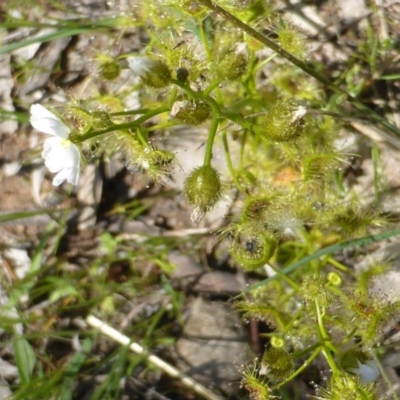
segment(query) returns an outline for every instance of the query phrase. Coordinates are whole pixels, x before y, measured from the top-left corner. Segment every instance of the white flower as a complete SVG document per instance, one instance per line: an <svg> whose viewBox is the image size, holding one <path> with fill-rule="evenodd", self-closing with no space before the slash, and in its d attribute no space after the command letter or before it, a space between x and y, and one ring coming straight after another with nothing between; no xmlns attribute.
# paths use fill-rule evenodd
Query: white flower
<svg viewBox="0 0 400 400"><path fill-rule="evenodd" d="M128 60L129 67L137 76L141 77L146 73L150 71L150 70L154 65L154 61L148 58L148 57L139 56L137 57L130 57L126 60Z"/></svg>
<svg viewBox="0 0 400 400"><path fill-rule="evenodd" d="M366 384L371 382L373 381L378 377L379 373L379 369L376 362L373 360L369 360L364 363L357 361L358 363L358 367L356 368L351 368L350 371L358 375L362 384Z"/></svg>
<svg viewBox="0 0 400 400"><path fill-rule="evenodd" d="M53 136L45 140L42 156L44 158L46 167L53 173L57 173L52 182L54 186L58 186L66 180L70 183L74 185L78 184L80 169L79 170L80 154L78 147L69 140L70 129L52 113L38 103L31 106L30 113L31 114L30 121L33 127L39 131Z"/></svg>

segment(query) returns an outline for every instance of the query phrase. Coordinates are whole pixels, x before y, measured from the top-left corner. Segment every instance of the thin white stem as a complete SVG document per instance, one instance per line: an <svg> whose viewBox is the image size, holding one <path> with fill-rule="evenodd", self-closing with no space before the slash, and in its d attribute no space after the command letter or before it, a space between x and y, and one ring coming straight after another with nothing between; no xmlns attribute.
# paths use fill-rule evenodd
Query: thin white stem
<svg viewBox="0 0 400 400"><path fill-rule="evenodd" d="M222 399L194 380L190 377L180 371L173 366L154 355L149 354L142 346L135 342L132 342L129 338L107 324L90 314L86 319L87 323L115 341L123 345L129 345L130 350L138 354L143 355L147 358L148 361L159 368L171 377L180 379L183 384L208 400L222 400Z"/></svg>

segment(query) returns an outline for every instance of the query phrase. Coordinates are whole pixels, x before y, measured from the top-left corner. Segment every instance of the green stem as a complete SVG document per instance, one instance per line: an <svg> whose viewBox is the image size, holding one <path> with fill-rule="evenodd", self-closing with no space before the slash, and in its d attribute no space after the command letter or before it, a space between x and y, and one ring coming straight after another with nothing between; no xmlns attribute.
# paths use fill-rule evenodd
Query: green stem
<svg viewBox="0 0 400 400"><path fill-rule="evenodd" d="M138 127L142 123L146 121L152 117L165 112L170 111L170 106L164 106L150 111L145 114L137 119L133 121L121 124L114 124L107 128L103 130L99 131L90 131L85 134L76 138L77 142L80 143L84 142L84 141L100 135L114 131L121 130L130 129Z"/></svg>
<svg viewBox="0 0 400 400"><path fill-rule="evenodd" d="M316 342L316 343L301 351L293 353L293 357L296 359L297 359L316 349L317 349L321 350L322 344L321 342Z"/></svg>
<svg viewBox="0 0 400 400"><path fill-rule="evenodd" d="M339 372L338 368L332 356L331 351L337 352L331 341L325 329L323 322L323 316L317 299L314 302L317 314L318 327L320 336L324 344L322 351L331 369L334 374Z"/></svg>
<svg viewBox="0 0 400 400"><path fill-rule="evenodd" d="M219 114L215 115L214 113L210 129L207 140L205 153L203 165L206 166L210 166L211 164L212 154L212 150L215 137L219 123L220 119Z"/></svg>
<svg viewBox="0 0 400 400"><path fill-rule="evenodd" d="M216 88L217 88L220 83L220 80L213 80L203 92L205 96L207 96Z"/></svg>
<svg viewBox="0 0 400 400"><path fill-rule="evenodd" d="M367 114L376 121L380 123L393 133L400 137L400 130L371 109L366 106L360 101L330 81L324 76L319 73L312 67L294 56L282 48L267 37L258 32L210 0L199 0L199 2L214 11L225 19L228 20L248 34L274 51L294 65L301 69L329 88L334 92L346 98L359 110Z"/></svg>
<svg viewBox="0 0 400 400"><path fill-rule="evenodd" d="M231 160L229 146L227 138L226 130L224 129L222 133L222 137L225 155L226 160L229 171L232 178L238 190L244 193L245 191L238 179Z"/></svg>
<svg viewBox="0 0 400 400"><path fill-rule="evenodd" d="M149 148L150 147L148 142L147 142L145 138L141 127L139 126L138 126L136 131L137 133L137 137L141 143L142 143L145 148Z"/></svg>
<svg viewBox="0 0 400 400"><path fill-rule="evenodd" d="M127 111L110 113L109 115L112 117L117 116L124 116L131 115L144 114L152 110L150 109L138 109L136 110L131 110Z"/></svg>
<svg viewBox="0 0 400 400"><path fill-rule="evenodd" d="M344 272L349 272L349 268L344 265L336 260L332 257L329 257L325 260L335 266L340 270Z"/></svg>
<svg viewBox="0 0 400 400"><path fill-rule="evenodd" d="M200 38L206 50L208 62L211 66L215 59L215 58L211 51L208 39L206 33L204 29L204 25L203 21L205 21L198 18L198 24L199 28ZM214 89L216 89L215 93L216 97L217 100L219 104L222 104L222 98L221 93L218 87L218 84L215 85L215 82L206 89L207 93L205 94L207 95ZM208 90L211 86L211 90L209 92Z"/></svg>

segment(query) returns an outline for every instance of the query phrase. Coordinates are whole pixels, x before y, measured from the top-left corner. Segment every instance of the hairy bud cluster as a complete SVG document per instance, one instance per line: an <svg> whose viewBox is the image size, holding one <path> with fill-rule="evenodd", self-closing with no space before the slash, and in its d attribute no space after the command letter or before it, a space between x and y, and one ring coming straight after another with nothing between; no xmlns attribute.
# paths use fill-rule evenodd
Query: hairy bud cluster
<svg viewBox="0 0 400 400"><path fill-rule="evenodd" d="M248 63L248 59L244 43L242 43L241 46L229 47L223 50L220 54L216 61L216 70L218 77L222 80L226 80L231 81L235 80L245 73Z"/></svg>
<svg viewBox="0 0 400 400"><path fill-rule="evenodd" d="M193 101L185 100L174 102L171 112L171 117L185 124L198 125L208 119L211 113L211 109L208 103L199 100Z"/></svg>
<svg viewBox="0 0 400 400"><path fill-rule="evenodd" d="M294 360L292 355L287 352L284 348L278 348L272 347L263 354L261 363L265 371L265 374L271 379L279 382L283 381L287 378L293 373L295 366Z"/></svg>
<svg viewBox="0 0 400 400"><path fill-rule="evenodd" d="M148 57L137 56L139 57L132 57L128 58L129 67L136 75L140 77L142 82L146 85L155 88L162 88L166 86L170 83L171 79L171 72L167 65L163 61L159 60L155 60Z"/></svg>
<svg viewBox="0 0 400 400"><path fill-rule="evenodd" d="M272 142L290 142L299 138L306 131L306 120L305 122L306 109L302 106L298 106L290 99L284 99L278 100L270 106L266 115L263 119L262 123L254 128L254 131L266 139Z"/></svg>
<svg viewBox="0 0 400 400"><path fill-rule="evenodd" d="M213 208L221 198L222 186L220 176L216 169L211 166L200 166L202 167L195 168L186 179L184 185L184 191L189 202L195 209L196 220L203 218L205 214Z"/></svg>
<svg viewBox="0 0 400 400"><path fill-rule="evenodd" d="M104 80L109 81L111 81L115 79L120 75L121 71L121 67L119 63L117 61L113 60L108 60L103 62L100 66L98 70L99 77Z"/></svg>

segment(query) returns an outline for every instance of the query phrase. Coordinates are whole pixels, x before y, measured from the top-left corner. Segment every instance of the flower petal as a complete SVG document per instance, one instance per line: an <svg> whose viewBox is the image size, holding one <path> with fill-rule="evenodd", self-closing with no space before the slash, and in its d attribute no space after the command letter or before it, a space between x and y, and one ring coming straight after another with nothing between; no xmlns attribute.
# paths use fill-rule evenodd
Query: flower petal
<svg viewBox="0 0 400 400"><path fill-rule="evenodd" d="M70 135L70 130L59 118L49 111L44 107L39 104L33 104L30 109L31 116L30 121L33 127L39 131L44 133L66 139Z"/></svg>
<svg viewBox="0 0 400 400"><path fill-rule="evenodd" d="M52 183L54 186L58 186L66 180L70 183L76 186L78 184L80 171L79 168L64 168L54 177Z"/></svg>
<svg viewBox="0 0 400 400"><path fill-rule="evenodd" d="M350 371L358 375L361 383L366 384L371 382L375 380L379 375L379 369L375 361L373 360L369 360L364 363L357 361L358 363L358 367L356 368L352 368Z"/></svg>
<svg viewBox="0 0 400 400"><path fill-rule="evenodd" d="M46 167L53 173L58 173L53 180L53 185L58 186L65 180L72 184L77 185L79 179L80 167L80 153L78 147L68 140L57 137L52 137L45 140L42 156L44 158Z"/></svg>

